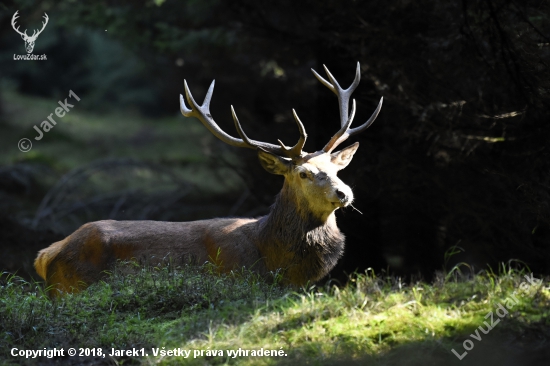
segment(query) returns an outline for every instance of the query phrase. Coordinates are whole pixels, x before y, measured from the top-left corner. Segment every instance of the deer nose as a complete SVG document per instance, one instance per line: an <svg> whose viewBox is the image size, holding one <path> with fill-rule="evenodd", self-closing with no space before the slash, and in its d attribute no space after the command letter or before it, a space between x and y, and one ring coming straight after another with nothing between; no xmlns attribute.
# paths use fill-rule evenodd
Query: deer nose
<svg viewBox="0 0 550 366"><path fill-rule="evenodd" d="M347 199L346 194L340 190L338 189L337 188L336 193L337 197L342 201L346 201Z"/></svg>

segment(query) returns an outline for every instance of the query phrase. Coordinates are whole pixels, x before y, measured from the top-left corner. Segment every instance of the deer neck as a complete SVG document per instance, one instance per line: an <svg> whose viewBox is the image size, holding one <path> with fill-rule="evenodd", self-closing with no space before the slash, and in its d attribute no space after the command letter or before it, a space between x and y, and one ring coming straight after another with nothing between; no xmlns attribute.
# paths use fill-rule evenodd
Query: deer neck
<svg viewBox="0 0 550 366"><path fill-rule="evenodd" d="M285 180L283 188L276 198L275 202L271 209L270 215L279 218L282 216L291 218L300 226L307 231L327 225L336 228L337 230L334 209L323 211L315 210L313 205L298 192Z"/></svg>
<svg viewBox="0 0 550 366"><path fill-rule="evenodd" d="M323 277L332 269L343 252L344 244L344 237L337 227L334 211L322 213L315 213L310 210L307 202L294 192L285 181L283 188L277 197L268 215L259 220L259 249L266 263L268 270L284 269L290 283L300 285L310 280L317 280Z"/></svg>

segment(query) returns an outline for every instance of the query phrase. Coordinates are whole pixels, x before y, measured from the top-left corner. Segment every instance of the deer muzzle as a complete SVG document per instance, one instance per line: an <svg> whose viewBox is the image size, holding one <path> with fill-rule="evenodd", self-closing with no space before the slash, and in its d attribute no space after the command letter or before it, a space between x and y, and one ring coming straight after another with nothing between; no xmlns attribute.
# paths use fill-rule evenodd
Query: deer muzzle
<svg viewBox="0 0 550 366"><path fill-rule="evenodd" d="M349 187L347 186L342 186L335 189L335 194L337 199L337 203L339 203L343 207L347 206L352 203L354 198L353 193Z"/></svg>

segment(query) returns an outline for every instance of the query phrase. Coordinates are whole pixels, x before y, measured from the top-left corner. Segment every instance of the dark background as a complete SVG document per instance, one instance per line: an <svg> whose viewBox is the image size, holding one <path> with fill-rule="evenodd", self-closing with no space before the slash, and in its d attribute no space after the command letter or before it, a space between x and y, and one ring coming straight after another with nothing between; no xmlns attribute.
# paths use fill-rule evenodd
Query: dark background
<svg viewBox="0 0 550 366"><path fill-rule="evenodd" d="M398 275L431 277L435 271L463 261L476 271L513 260L525 262L534 273L550 273L550 167L548 145L550 134L549 104L550 10L548 1L470 0L422 1L250 1L82 1L0 1L0 120L2 165L0 169L0 244L5 255L0 268L32 276L31 264L36 252L91 219L193 220L218 216L256 216L266 213L283 180L262 170L253 150L232 148L209 137L199 122L197 136L205 136L203 150L184 153L186 142L174 142L171 158L154 156L156 132L179 114L178 98L186 78L197 100L201 101L212 78L216 81L211 113L224 130L236 137L228 108L233 104L249 137L273 143L279 138L290 146L299 137L290 110L295 107L309 134L305 151L320 150L339 127L337 99L311 75L311 67L322 74L324 63L345 88L352 82L357 61L361 64L362 81L354 95L357 101L356 126L368 119L382 95L385 103L377 120L368 130L342 145L358 141L362 144L350 166L339 175L355 191L357 212L350 209L337 213L338 225L348 240L345 255L330 276L342 279L345 273L370 268ZM110 141L107 131L97 140L73 141L59 125L30 154L17 151L17 140L35 135L32 126L48 115L27 121L23 109L14 108L10 101L27 97L48 102L54 108L70 89L82 98L74 113L89 113L101 119L116 115L139 116L158 123L120 143ZM51 20L36 42L34 54L47 54L48 61L13 61L13 54L25 54L22 41L9 24L16 9L23 29L39 28L44 11ZM210 169L203 182L222 188L206 188L192 179L194 169ZM180 114L174 128L185 135L188 124ZM55 143L70 147L59 154L43 148ZM74 154L75 162L63 165L61 158ZM82 152L99 148L101 152L91 157ZM454 249L459 254L444 256Z"/></svg>

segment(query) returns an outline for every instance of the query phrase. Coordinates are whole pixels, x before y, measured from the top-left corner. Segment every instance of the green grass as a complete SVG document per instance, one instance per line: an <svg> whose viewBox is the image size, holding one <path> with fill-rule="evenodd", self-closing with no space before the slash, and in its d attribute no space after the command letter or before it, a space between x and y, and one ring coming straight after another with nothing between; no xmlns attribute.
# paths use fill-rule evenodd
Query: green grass
<svg viewBox="0 0 550 366"><path fill-rule="evenodd" d="M547 279L540 285L524 286L526 272L503 267L499 274L485 272L472 276L441 276L433 283L402 284L398 279L380 277L370 273L353 275L346 286L309 287L298 290L279 286L276 279L268 283L247 270L219 276L212 266L198 267L131 268L127 265L116 270L108 280L96 284L78 294L65 296L53 302L46 298L41 285L24 281L14 276L3 277L0 292L0 350L10 350L13 346L22 349L100 347L107 353L114 347L119 349L144 348L149 357L114 357L121 364L203 365L342 364L423 364L427 357L437 364L469 364L457 359L450 351L464 352L462 342L468 338L476 344L465 361L499 350L506 337L537 332L537 337L543 334L548 343L550 320L550 294ZM510 307L509 312L489 334L480 333L483 340L475 341L470 336L486 319L486 315L508 300L514 292L518 302ZM267 357L229 357L226 350L282 350L287 356ZM185 358L178 356L153 356L152 348L203 350L203 356ZM8 364L22 364L24 359L7 356L3 361ZM223 352L223 356L206 355L214 350ZM26 361L37 365L40 359ZM75 364L84 360L71 358Z"/></svg>

